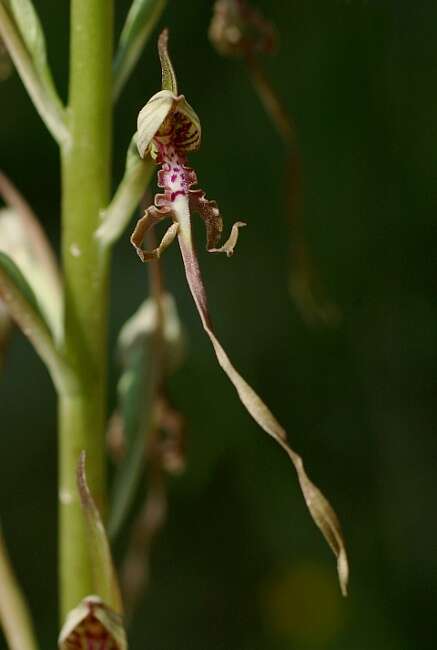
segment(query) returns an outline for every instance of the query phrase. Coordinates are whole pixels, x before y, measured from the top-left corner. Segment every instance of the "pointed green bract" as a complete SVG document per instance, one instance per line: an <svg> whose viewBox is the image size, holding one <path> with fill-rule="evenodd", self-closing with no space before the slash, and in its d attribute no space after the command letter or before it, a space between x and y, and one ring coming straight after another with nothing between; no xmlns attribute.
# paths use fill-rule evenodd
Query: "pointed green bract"
<svg viewBox="0 0 437 650"><path fill-rule="evenodd" d="M110 608L118 614L122 614L122 603L116 573L113 565L109 543L101 517L88 486L86 475L86 453L82 450L79 460L77 471L77 480L82 508L86 518L89 536L90 554L93 566L94 586L95 591Z"/></svg>
<svg viewBox="0 0 437 650"><path fill-rule="evenodd" d="M118 47L114 61L113 70L113 99L117 99L134 66L140 57L149 37L161 15L166 5L167 0L133 0L124 25L121 34Z"/></svg>
<svg viewBox="0 0 437 650"><path fill-rule="evenodd" d="M178 89L176 76L168 51L168 29L164 29L160 35L158 42L158 48L162 72L162 89L167 90L176 95L178 94Z"/></svg>

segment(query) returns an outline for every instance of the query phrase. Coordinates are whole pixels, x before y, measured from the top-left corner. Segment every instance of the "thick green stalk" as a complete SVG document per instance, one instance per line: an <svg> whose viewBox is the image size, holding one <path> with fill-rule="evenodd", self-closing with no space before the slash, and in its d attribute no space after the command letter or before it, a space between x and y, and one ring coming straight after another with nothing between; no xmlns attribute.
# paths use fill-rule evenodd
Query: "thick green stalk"
<svg viewBox="0 0 437 650"><path fill-rule="evenodd" d="M60 394L59 428L60 585L61 613L62 618L85 596L94 592L88 539L76 484L76 469L81 449L87 452L89 485L98 506L104 513L106 497L104 436L106 405L106 374L108 255L94 235L100 221L100 213L109 203L111 148L111 94L112 24L113 0L71 0L70 87L68 114L71 143L62 149L62 253L65 282L65 351L77 374L78 389Z"/></svg>

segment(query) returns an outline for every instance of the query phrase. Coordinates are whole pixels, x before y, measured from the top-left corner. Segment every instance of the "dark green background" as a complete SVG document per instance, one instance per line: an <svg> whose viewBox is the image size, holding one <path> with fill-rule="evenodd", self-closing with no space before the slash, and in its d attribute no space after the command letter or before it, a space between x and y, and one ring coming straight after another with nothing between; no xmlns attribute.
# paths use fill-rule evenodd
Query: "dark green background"
<svg viewBox="0 0 437 650"><path fill-rule="evenodd" d="M165 271L189 336L189 360L172 382L172 397L186 416L189 430L188 467L184 477L172 480L169 521L154 551L151 585L132 628L131 647L160 650L426 650L435 647L437 567L436 493L437 427L436 397L437 335L435 220L437 209L437 3L425 0L271 0L258 3L280 29L280 50L266 67L296 122L303 165L306 235L328 294L342 310L342 322L334 329L308 329L287 294L288 236L284 203L285 151L255 95L241 63L220 58L207 41L211 2L172 0L161 23L171 27L171 48L181 88L201 117L204 134L202 151L192 157L202 187L219 202L228 227L235 216L248 222L232 260L203 254L203 227L196 230L216 328L234 360L289 430L292 443L303 455L311 475L332 500L342 520L351 560L350 598L342 600L337 586L334 560L307 513L293 471L283 453L247 416L215 360L190 300L176 246L165 257ZM56 588L56 399L47 374L26 340L15 336L0 385L0 513L16 569L30 599L43 649L54 648L57 629ZM59 170L57 150L32 107L17 76L0 85L0 163L32 203L55 243L59 234ZM118 106L115 117L114 178L118 181L138 110L159 87L160 75L154 43L149 44ZM118 370L112 350L117 331L146 295L145 275L125 235L117 246L112 275L111 327L112 399ZM36 4L45 25L54 75L65 95L69 2L37 0ZM129 3L117 1L117 30Z"/></svg>

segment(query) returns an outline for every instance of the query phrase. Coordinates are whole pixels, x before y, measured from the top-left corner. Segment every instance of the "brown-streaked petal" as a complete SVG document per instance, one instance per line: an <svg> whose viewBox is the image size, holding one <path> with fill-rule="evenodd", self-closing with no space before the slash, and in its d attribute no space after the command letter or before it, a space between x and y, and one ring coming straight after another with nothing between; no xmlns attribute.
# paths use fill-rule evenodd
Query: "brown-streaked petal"
<svg viewBox="0 0 437 650"><path fill-rule="evenodd" d="M217 246L223 230L223 222L217 203L213 200L207 200L204 190L189 190L189 198L190 212L195 212L199 214L205 223L207 232L207 250Z"/></svg>
<svg viewBox="0 0 437 650"><path fill-rule="evenodd" d="M221 247L217 248L210 248L208 252L215 253L225 253L229 257L233 255L235 247L237 243L239 234L239 228L244 227L247 225L245 222L240 222L240 221L233 224L229 237L226 241Z"/></svg>
<svg viewBox="0 0 437 650"><path fill-rule="evenodd" d="M90 595L83 599L76 608L69 613L60 634L58 644L59 650L82 650L90 648L94 650L127 650L127 641L121 617L104 603L98 596Z"/></svg>
<svg viewBox="0 0 437 650"><path fill-rule="evenodd" d="M329 545L337 557L337 568L340 586L343 595L347 595L348 571L348 564L346 550L340 523L334 511L328 501L308 477L305 471L302 459L288 444L286 432L259 396L234 367L214 332L208 309L207 298L196 254L191 243L190 234L181 230L178 238L183 259L188 284L201 319L205 331L211 340L218 362L234 386L241 401L249 413L262 429L272 437L285 451L294 465L307 506L314 521L320 529Z"/></svg>
<svg viewBox="0 0 437 650"><path fill-rule="evenodd" d="M155 206L150 206L142 217L137 223L130 240L135 248L138 255L143 262L155 259L159 259L162 254L174 240L178 232L179 227L177 223L173 223L167 230L162 239L160 245L156 248L150 251L143 249L142 245L145 235L148 230L167 217L171 216L171 209L167 207L160 208L159 211Z"/></svg>
<svg viewBox="0 0 437 650"><path fill-rule="evenodd" d="M142 159L147 155L153 138L157 136L164 138L170 135L174 138L179 149L183 151L193 151L199 148L201 140L201 127L199 117L183 95L177 95L167 89L163 89L151 97L151 98L138 114L136 141L139 154Z"/></svg>
<svg viewBox="0 0 437 650"><path fill-rule="evenodd" d="M233 225L230 236L227 240L221 247L217 247L223 231L223 221L218 207L216 201L207 199L204 191L200 189L198 190L189 190L189 199L190 211L199 214L203 220L205 224L207 232L207 248L208 252L224 253L228 256L232 255L238 239L238 229L246 225L244 222L237 222Z"/></svg>

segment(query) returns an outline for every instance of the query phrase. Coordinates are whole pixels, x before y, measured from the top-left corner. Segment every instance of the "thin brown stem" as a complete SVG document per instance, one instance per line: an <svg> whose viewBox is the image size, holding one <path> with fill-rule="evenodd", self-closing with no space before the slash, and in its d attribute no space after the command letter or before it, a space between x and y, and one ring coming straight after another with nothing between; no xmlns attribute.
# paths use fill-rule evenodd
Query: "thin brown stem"
<svg viewBox="0 0 437 650"><path fill-rule="evenodd" d="M286 180L287 184L286 192L288 208L287 212L290 235L290 258L289 285L291 294L302 317L310 326L320 323L335 325L339 317L338 309L323 297L324 293L306 240L303 218L303 197L302 168L296 133L296 127L292 118L288 113L276 90L274 89L261 64L252 52L245 52L245 62L256 91L267 113L271 118L287 149L288 155Z"/></svg>

